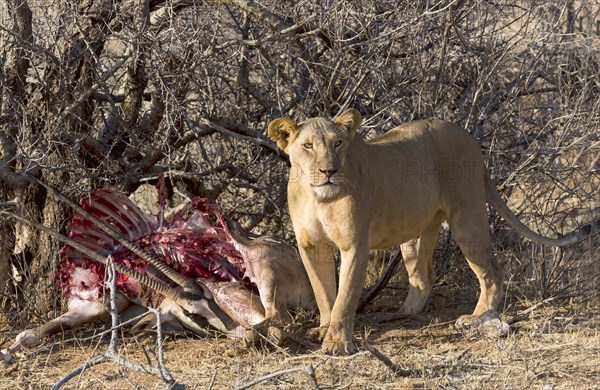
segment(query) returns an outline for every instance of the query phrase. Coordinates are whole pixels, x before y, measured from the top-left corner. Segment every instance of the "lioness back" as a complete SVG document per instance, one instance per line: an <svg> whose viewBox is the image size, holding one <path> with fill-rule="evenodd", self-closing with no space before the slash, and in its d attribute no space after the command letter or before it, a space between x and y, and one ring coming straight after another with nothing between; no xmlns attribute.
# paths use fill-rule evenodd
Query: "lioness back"
<svg viewBox="0 0 600 390"><path fill-rule="evenodd" d="M372 179L369 185L370 202L375 205L385 205L385 207L373 207L371 213L371 249L385 249L419 236L436 214L440 212L447 214L463 207L481 206L485 203L484 164L480 148L475 139L466 131L454 124L439 120L423 120L399 126L380 136L366 142L367 146L364 150L363 162L369 166Z"/></svg>

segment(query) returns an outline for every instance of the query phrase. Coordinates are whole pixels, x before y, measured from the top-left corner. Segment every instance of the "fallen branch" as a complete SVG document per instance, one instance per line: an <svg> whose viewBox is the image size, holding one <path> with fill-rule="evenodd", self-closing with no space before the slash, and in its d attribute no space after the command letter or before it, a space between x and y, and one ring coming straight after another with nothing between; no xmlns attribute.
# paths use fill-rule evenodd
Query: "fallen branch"
<svg viewBox="0 0 600 390"><path fill-rule="evenodd" d="M215 371L212 376L211 381L208 387L208 390L212 390L214 386L216 379L217 371Z"/></svg>
<svg viewBox="0 0 600 390"><path fill-rule="evenodd" d="M266 380L287 374L297 372L304 372L308 374L312 381L316 389L319 389L318 383L315 376L314 368L310 365L301 366L289 369L281 370L258 378L239 387L237 387L233 390L240 390L247 389L257 384Z"/></svg>
<svg viewBox="0 0 600 390"><path fill-rule="evenodd" d="M381 276L373 286L372 286L362 294L359 303L357 311L360 313L364 312L366 307L381 291L387 284L391 278L396 272L400 263L402 260L402 253L400 249L398 253L393 259L391 259L388 263L385 270L383 271Z"/></svg>
<svg viewBox="0 0 600 390"><path fill-rule="evenodd" d="M88 368L93 366L104 362L111 359L105 354L100 356L93 358L89 360L66 375L61 378L57 383L53 385L51 389L55 390L59 389L70 380L76 376L80 374Z"/></svg>
<svg viewBox="0 0 600 390"><path fill-rule="evenodd" d="M362 343L365 349L386 365L395 375L406 377L411 376L411 372L400 367L394 363L386 356L374 347L369 344L365 338Z"/></svg>
<svg viewBox="0 0 600 390"><path fill-rule="evenodd" d="M164 363L163 343L162 330L162 321L160 317L160 308L148 308L151 312L155 313L156 317L156 327L157 339L156 344L158 349L157 356L157 362L160 373L163 380L168 384L175 385L170 388L176 388L179 386L173 378L170 372L167 368Z"/></svg>
<svg viewBox="0 0 600 390"><path fill-rule="evenodd" d="M9 200L0 202L0 208L16 208L18 204L18 198L16 198Z"/></svg>

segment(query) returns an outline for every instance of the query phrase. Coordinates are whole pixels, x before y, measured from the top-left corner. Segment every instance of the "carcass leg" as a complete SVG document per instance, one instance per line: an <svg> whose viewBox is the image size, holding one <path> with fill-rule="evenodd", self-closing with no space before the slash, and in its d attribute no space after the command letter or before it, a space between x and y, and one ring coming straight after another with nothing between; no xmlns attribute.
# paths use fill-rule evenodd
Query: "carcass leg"
<svg viewBox="0 0 600 390"><path fill-rule="evenodd" d="M33 344L46 337L68 330L77 328L88 322L95 320L106 320L110 316L104 304L99 301L93 301L74 299L68 303L68 311L62 315L50 321L35 328L25 330L18 334L14 343L8 348L1 351L0 355L6 363L12 362L12 354L28 346ZM132 303L122 294L117 294L117 306L120 312Z"/></svg>

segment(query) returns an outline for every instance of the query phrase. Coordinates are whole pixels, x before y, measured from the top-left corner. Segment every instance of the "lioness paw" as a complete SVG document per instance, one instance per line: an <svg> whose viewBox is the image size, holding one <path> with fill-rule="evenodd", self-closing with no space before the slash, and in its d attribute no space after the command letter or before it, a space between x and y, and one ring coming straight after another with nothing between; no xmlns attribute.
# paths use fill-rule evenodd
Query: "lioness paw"
<svg viewBox="0 0 600 390"><path fill-rule="evenodd" d="M323 326L325 327L317 327L309 329L306 333L305 336L307 339L313 342L320 343L322 342L327 332L328 328L329 327Z"/></svg>
<svg viewBox="0 0 600 390"><path fill-rule="evenodd" d="M348 355L356 353L356 347L352 340L352 333L347 331L342 325L341 323L331 323L322 345L322 350L325 354L334 355Z"/></svg>
<svg viewBox="0 0 600 390"><path fill-rule="evenodd" d="M455 327L460 330L465 330L473 327L473 325L477 319L479 317L475 315L464 315L460 317L459 317L455 323Z"/></svg>
<svg viewBox="0 0 600 390"><path fill-rule="evenodd" d="M330 355L341 356L354 354L357 350L355 345L353 341L331 340L325 340L322 345L322 349L323 353Z"/></svg>

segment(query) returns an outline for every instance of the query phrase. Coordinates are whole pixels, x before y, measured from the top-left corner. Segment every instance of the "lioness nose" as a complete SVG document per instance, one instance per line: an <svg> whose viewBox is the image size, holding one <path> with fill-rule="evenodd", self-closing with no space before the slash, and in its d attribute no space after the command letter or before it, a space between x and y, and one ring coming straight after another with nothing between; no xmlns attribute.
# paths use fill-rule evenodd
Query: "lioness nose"
<svg viewBox="0 0 600 390"><path fill-rule="evenodd" d="M332 167L329 167L320 169L319 168L320 172L324 173L327 177L330 177L334 175L338 170L337 168Z"/></svg>

